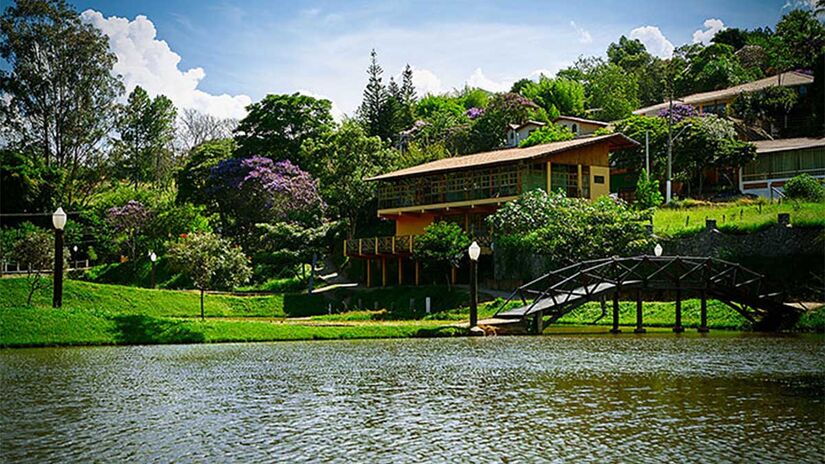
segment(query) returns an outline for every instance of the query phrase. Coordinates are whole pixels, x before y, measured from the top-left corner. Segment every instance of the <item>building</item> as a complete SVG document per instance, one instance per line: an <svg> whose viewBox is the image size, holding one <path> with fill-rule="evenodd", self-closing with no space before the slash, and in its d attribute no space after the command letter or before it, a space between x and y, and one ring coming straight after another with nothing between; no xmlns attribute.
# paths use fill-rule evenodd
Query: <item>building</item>
<svg viewBox="0 0 825 464"><path fill-rule="evenodd" d="M792 138L784 139L757 141L753 142L756 147L757 159L743 167L740 172L739 188L742 192L772 198L782 191L782 187L786 181L800 174L806 173L816 178L825 179L825 138Z"/></svg>
<svg viewBox="0 0 825 464"><path fill-rule="evenodd" d="M778 85L795 88L802 97L807 94L814 82L814 76L795 71L790 71L743 84L719 90L694 94L675 99L674 102L693 106L698 113L709 113L724 115L729 106L740 94L757 91ZM632 114L654 116L669 106L668 101L636 110Z"/></svg>
<svg viewBox="0 0 825 464"><path fill-rule="evenodd" d="M595 137L586 137L523 148L513 148L443 159L373 177L370 181L378 182L378 217L395 222L395 236L354 238L345 241L343 253L352 258L364 260L367 286L375 282L376 264L380 265L380 281L383 286L390 282L419 284L421 266L411 258L416 236L421 235L426 227L436 221L455 222L482 246L483 253L490 255L491 245L485 218L507 202L517 198L521 193L535 189L549 191L564 190L568 196L594 199L609 192L609 152L632 147L639 144L621 134L611 134Z"/></svg>
<svg viewBox="0 0 825 464"><path fill-rule="evenodd" d="M553 123L566 127L576 136L584 136L593 134L596 130L608 127L610 123L571 116L566 116L562 115L554 119Z"/></svg>
<svg viewBox="0 0 825 464"><path fill-rule="evenodd" d="M530 134L536 130L546 125L546 123L539 121L529 120L522 124L509 124L506 137L507 143L507 147L517 147L519 143L529 137Z"/></svg>

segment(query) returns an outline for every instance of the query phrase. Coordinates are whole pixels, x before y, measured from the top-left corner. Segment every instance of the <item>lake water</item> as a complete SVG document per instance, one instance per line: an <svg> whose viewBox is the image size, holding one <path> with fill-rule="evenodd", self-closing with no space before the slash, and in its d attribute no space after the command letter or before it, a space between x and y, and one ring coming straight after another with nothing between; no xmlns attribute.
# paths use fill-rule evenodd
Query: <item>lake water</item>
<svg viewBox="0 0 825 464"><path fill-rule="evenodd" d="M539 462L822 462L825 456L825 339L821 336L769 336L716 333L709 336L661 334L633 335L557 335L534 337L155 346L0 350L0 462L296 462Z"/></svg>

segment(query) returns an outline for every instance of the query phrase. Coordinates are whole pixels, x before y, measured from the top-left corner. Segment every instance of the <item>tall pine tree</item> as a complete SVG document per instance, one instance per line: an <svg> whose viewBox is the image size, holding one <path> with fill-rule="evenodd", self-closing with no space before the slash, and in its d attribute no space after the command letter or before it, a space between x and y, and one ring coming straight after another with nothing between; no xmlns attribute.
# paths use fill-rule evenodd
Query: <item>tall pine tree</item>
<svg viewBox="0 0 825 464"><path fill-rule="evenodd" d="M369 136L378 136L385 142L391 140L394 135L393 131L394 107L391 100L392 96L382 82L383 69L377 62L377 55L374 48L371 52L371 61L367 71L369 78L363 97L362 103L358 111L359 117Z"/></svg>

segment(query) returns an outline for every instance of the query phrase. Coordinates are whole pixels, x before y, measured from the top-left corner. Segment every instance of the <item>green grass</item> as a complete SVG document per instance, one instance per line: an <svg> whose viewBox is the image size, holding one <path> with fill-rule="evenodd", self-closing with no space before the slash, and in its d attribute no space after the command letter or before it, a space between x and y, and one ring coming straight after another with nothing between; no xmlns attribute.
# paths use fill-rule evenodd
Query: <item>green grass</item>
<svg viewBox="0 0 825 464"><path fill-rule="evenodd" d="M226 295L207 295L205 299L206 321L199 320L199 296L197 292L185 291L156 290L67 280L64 287L64 306L60 309L51 309L51 288L46 288L36 293L31 307L25 305L27 289L24 279L0 279L0 346L31 346L180 343L360 338L389 338L423 336L448 336L464 334L466 330L436 321L411 320L395 322L343 323L337 324L332 321L304 321L300 323L287 319L291 307L294 313L326 311L325 295L277 295L258 297L242 297ZM384 291L377 295L392 300ZM299 311L299 307L312 309Z"/></svg>
<svg viewBox="0 0 825 464"><path fill-rule="evenodd" d="M726 232L739 233L753 232L777 223L777 214L782 213L790 213L791 224L798 227L825 227L825 203L804 203L788 202L769 204L762 204L758 202L739 202L735 203L723 203L713 206L705 206L674 208L660 208L656 210L653 221L655 234L666 236L683 236L699 232L705 228L705 219L716 219L718 228Z"/></svg>
<svg viewBox="0 0 825 464"><path fill-rule="evenodd" d="M737 312L720 301L708 300L707 310L708 327L718 329L731 329L738 330L750 328L750 323ZM608 301L606 305L606 313L604 317L598 319L602 313L599 303L595 302L588 303L559 319L558 324L587 325L593 324L602 325L612 325L612 302ZM670 327L674 326L675 310L674 302L644 302L643 307L643 322L645 327ZM700 299L689 299L682 301L682 326L687 327L700 327ZM626 326L635 326L636 320L636 301L620 301L619 310L619 324Z"/></svg>

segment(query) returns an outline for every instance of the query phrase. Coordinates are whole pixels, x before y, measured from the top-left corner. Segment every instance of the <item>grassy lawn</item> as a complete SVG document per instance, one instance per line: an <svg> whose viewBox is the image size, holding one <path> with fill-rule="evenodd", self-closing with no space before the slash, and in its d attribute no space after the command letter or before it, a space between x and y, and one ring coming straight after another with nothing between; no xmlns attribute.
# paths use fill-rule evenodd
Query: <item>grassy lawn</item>
<svg viewBox="0 0 825 464"><path fill-rule="evenodd" d="M36 293L31 308L25 305L27 289L24 279L0 279L0 346L26 346L179 343L361 338L389 338L423 336L447 336L463 334L465 330L432 320L412 320L359 322L290 320L284 308L303 307L302 312L319 314L326 311L327 305L323 295L276 295L260 297L241 297L226 295L207 295L205 301L206 321L199 320L199 296L197 292L146 289L67 280L64 289L64 307L57 310L51 308L51 287ZM390 300L389 292L384 291L372 297Z"/></svg>
<svg viewBox="0 0 825 464"><path fill-rule="evenodd" d="M705 219L716 219L718 228L723 231L744 233L756 231L760 229L777 223L777 214L782 213L790 213L791 224L799 227L814 226L825 227L825 203L804 203L788 202L769 204L761 204L757 202L739 202L735 203L721 203L717 205L675 208L658 208L653 218L654 232L659 235L670 236L687 235L701 231L705 226Z"/></svg>

